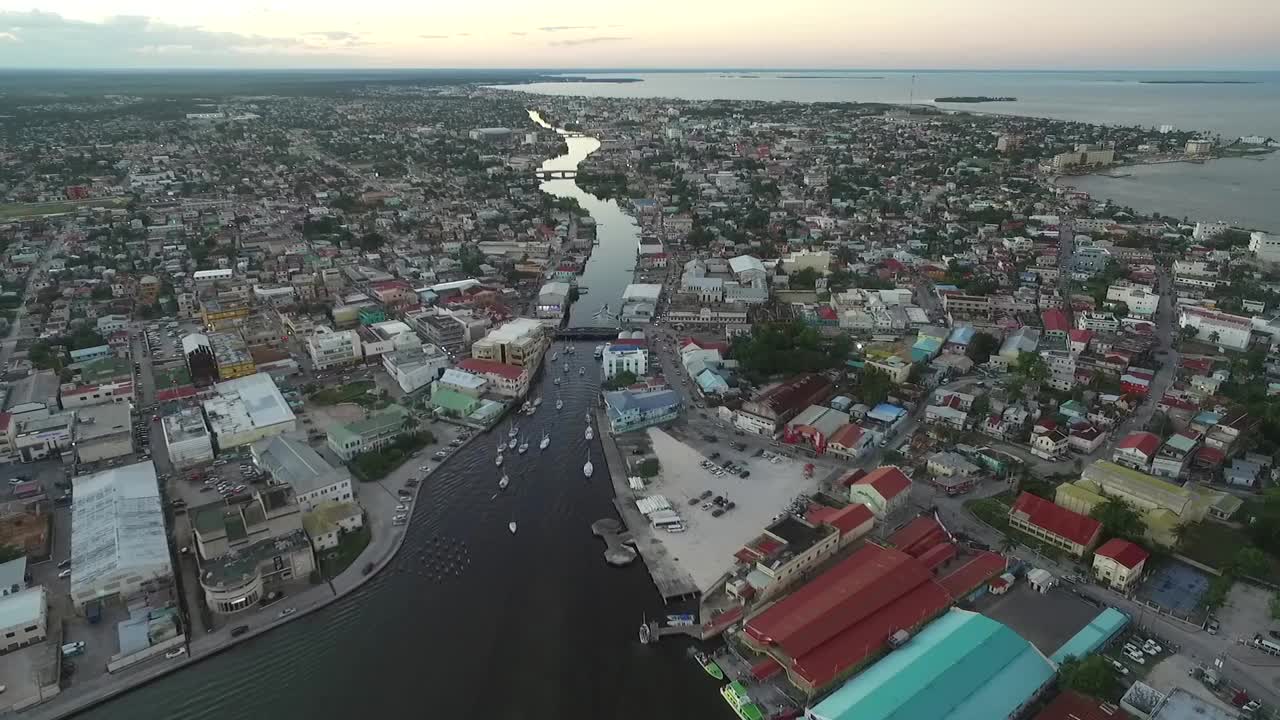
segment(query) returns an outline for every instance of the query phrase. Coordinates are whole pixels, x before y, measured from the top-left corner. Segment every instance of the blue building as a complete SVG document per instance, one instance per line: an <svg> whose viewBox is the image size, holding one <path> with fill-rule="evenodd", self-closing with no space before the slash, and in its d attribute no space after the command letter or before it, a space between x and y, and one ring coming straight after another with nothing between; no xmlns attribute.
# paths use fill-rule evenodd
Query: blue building
<svg viewBox="0 0 1280 720"><path fill-rule="evenodd" d="M1061 663L1070 657L1082 658L1103 648L1129 624L1130 619L1128 615L1114 608L1107 608L1054 653L1051 658L1056 663Z"/></svg>
<svg viewBox="0 0 1280 720"><path fill-rule="evenodd" d="M1000 720L1017 717L1047 686L1055 674L1055 666L1023 638L1003 624L974 612L952 609L903 644L805 713L810 720Z"/></svg>
<svg viewBox="0 0 1280 720"><path fill-rule="evenodd" d="M658 390L639 392L621 390L603 394L612 433L623 433L656 425L678 418L681 408L680 396L672 390Z"/></svg>

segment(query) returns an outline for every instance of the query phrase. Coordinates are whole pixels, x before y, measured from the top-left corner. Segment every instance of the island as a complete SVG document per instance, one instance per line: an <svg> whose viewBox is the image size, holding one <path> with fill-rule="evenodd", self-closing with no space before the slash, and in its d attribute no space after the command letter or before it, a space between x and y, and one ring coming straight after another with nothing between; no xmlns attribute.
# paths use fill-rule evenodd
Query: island
<svg viewBox="0 0 1280 720"><path fill-rule="evenodd" d="M944 97L935 98L934 102L945 103L976 103L999 102L1014 102L1018 98L1009 96L948 96Z"/></svg>
<svg viewBox="0 0 1280 720"><path fill-rule="evenodd" d="M882 80L885 76L858 76L836 75L781 75L780 78L787 79L839 79L862 80Z"/></svg>
<svg viewBox="0 0 1280 720"><path fill-rule="evenodd" d="M636 83L643 82L643 79L637 78L598 78L578 76L544 76L534 82L587 83L612 83L616 84L627 83Z"/></svg>
<svg viewBox="0 0 1280 720"><path fill-rule="evenodd" d="M1145 80L1139 81L1140 84L1177 85L1227 85L1250 84L1258 84L1258 81L1233 80L1197 80L1193 79L1179 80Z"/></svg>

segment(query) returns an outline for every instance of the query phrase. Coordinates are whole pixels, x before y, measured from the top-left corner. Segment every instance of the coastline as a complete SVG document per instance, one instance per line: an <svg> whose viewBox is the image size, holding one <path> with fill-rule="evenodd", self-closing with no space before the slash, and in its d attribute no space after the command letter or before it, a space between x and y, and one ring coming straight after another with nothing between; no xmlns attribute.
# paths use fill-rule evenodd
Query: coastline
<svg viewBox="0 0 1280 720"><path fill-rule="evenodd" d="M325 608L356 591L381 573L400 552L412 525L412 517L410 522L382 540L383 552L376 560L365 560L365 554L379 546L378 538L374 538L362 553L340 574L328 582L309 587L300 597L315 595L315 600L308 598L305 608L295 601L296 612L284 618L277 619L237 637L231 637L229 625L213 634L188 640L188 655L179 662L162 661L140 669L126 677L118 678L105 674L86 684L80 693L73 687L43 702L14 712L24 719L59 720L81 712L181 670L191 668L240 644L255 639ZM460 451L484 433L477 430L442 462L431 467L418 489L419 495L415 496L415 508L431 477ZM368 574L361 571L371 561L375 567ZM385 478L363 486L378 485L390 479ZM410 457L404 464L414 462Z"/></svg>

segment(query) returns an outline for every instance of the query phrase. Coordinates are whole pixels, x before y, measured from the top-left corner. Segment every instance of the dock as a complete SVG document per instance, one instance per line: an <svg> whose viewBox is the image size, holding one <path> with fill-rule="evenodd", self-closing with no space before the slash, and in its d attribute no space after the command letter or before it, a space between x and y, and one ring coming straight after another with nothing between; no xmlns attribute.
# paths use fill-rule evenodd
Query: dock
<svg viewBox="0 0 1280 720"><path fill-rule="evenodd" d="M604 555L607 562L615 566L625 566L634 561L638 553L633 546L635 541L623 527L621 522L612 518L604 518L592 524L592 533L604 540L607 546Z"/></svg>
<svg viewBox="0 0 1280 720"><path fill-rule="evenodd" d="M610 432L607 414L602 409L597 411L596 425L599 429L607 467L614 489L614 504L623 525L629 530L628 539L639 553L654 583L666 603L699 595L699 590L692 577L672 558L658 535L631 499L632 493L628 484L626 464Z"/></svg>

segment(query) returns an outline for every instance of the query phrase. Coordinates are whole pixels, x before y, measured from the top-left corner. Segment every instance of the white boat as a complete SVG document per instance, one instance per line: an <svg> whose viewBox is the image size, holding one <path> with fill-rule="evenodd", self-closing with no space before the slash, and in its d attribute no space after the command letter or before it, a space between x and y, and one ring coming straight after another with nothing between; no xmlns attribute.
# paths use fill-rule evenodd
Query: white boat
<svg viewBox="0 0 1280 720"><path fill-rule="evenodd" d="M579 369L579 375L581 376L585 374L585 368L581 367Z"/></svg>
<svg viewBox="0 0 1280 720"><path fill-rule="evenodd" d="M512 521L508 525L509 530L511 534L515 534L517 530L517 526L516 522Z"/></svg>
<svg viewBox="0 0 1280 720"><path fill-rule="evenodd" d="M518 442L518 438L513 436L509 439L508 444L508 449L516 449Z"/></svg>
<svg viewBox="0 0 1280 720"><path fill-rule="evenodd" d="M584 412L584 418L587 423L591 423L591 416L590 412Z"/></svg>
<svg viewBox="0 0 1280 720"><path fill-rule="evenodd" d="M512 438L516 437L518 434L518 427L513 423L509 429L508 436Z"/></svg>
<svg viewBox="0 0 1280 720"><path fill-rule="evenodd" d="M557 411L561 410L563 407L563 400L559 398L557 398L556 405L556 407L555 405Z"/></svg>
<svg viewBox="0 0 1280 720"><path fill-rule="evenodd" d="M533 401L533 406L534 408L538 408L541 404L542 403L542 399L539 395L539 397L535 397Z"/></svg>
<svg viewBox="0 0 1280 720"><path fill-rule="evenodd" d="M519 445L518 450L518 454L524 454L529 449L529 444L527 440L522 440Z"/></svg>
<svg viewBox="0 0 1280 720"><path fill-rule="evenodd" d="M551 357L551 361L555 362L558 358L558 352L554 352Z"/></svg>
<svg viewBox="0 0 1280 720"><path fill-rule="evenodd" d="M505 448L505 442L499 441L497 445L497 452L500 456L504 452Z"/></svg>
<svg viewBox="0 0 1280 720"><path fill-rule="evenodd" d="M568 363L564 363L562 367L562 372L566 373L569 371L569 367Z"/></svg>
<svg viewBox="0 0 1280 720"><path fill-rule="evenodd" d="M554 381L554 384L558 386L559 385L561 384L561 379L558 377L556 377Z"/></svg>
<svg viewBox="0 0 1280 720"><path fill-rule="evenodd" d="M572 345L568 345L566 348L566 352L569 354L574 354L575 352L575 347Z"/></svg>
<svg viewBox="0 0 1280 720"><path fill-rule="evenodd" d="M594 350L594 358L602 358L604 347L603 345L597 345Z"/></svg>
<svg viewBox="0 0 1280 720"><path fill-rule="evenodd" d="M544 432L539 444L539 450L545 450L549 446L550 442L550 437L548 433Z"/></svg>
<svg viewBox="0 0 1280 720"><path fill-rule="evenodd" d="M499 485L500 489L506 489L509 484L509 479L508 474L504 473L499 481Z"/></svg>
<svg viewBox="0 0 1280 720"><path fill-rule="evenodd" d="M502 454L498 454L495 459L495 465L499 467L503 464L503 460L504 458Z"/></svg>
<svg viewBox="0 0 1280 720"><path fill-rule="evenodd" d="M589 441L593 439L594 434L592 426L588 425L585 430L585 439Z"/></svg>
<svg viewBox="0 0 1280 720"><path fill-rule="evenodd" d="M583 468L584 477L589 478L591 477L594 469L592 464L588 458Z"/></svg>

